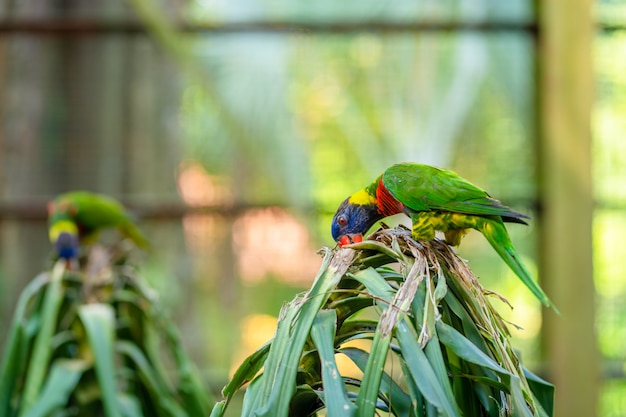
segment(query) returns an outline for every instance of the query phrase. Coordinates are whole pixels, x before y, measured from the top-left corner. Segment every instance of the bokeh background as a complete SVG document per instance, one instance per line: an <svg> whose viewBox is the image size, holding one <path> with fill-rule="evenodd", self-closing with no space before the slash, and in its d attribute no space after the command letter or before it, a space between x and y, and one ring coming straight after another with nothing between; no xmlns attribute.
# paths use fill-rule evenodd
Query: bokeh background
<svg viewBox="0 0 626 417"><path fill-rule="evenodd" d="M55 194L76 188L112 194L130 207L156 248L143 256L141 271L178 325L185 343L210 390L217 393L242 359L271 337L280 306L310 285L319 265L318 247L335 245L329 234L330 219L340 201L372 180L393 162L414 161L452 168L508 205L533 217L530 227L509 226L514 243L562 311L561 317L543 309L477 232L469 235L459 250L486 287L504 295L516 308L499 305L503 315L522 329L514 331L514 341L530 368L557 384L557 416L626 416L626 149L626 2L617 0L556 2L524 0L381 0L300 2L292 0L0 0L0 343L4 338L17 296L34 274L51 264L44 205Z"/></svg>

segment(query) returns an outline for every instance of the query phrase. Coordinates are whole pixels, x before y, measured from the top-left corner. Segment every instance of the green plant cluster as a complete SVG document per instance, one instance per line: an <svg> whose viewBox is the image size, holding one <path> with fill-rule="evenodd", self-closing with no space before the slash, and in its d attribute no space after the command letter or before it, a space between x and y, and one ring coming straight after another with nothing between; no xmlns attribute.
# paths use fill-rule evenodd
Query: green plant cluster
<svg viewBox="0 0 626 417"><path fill-rule="evenodd" d="M8 335L0 370L0 415L4 417L84 416L125 417L178 417L207 415L212 403L199 380L195 370L182 348L175 327L164 316L154 298L141 282L128 262L126 251L96 245L91 247L86 260L82 260L79 268L68 269L64 260L58 261L50 271L42 273L28 285L20 296Z"/></svg>
<svg viewBox="0 0 626 417"><path fill-rule="evenodd" d="M523 366L511 345L507 327L488 299L493 293L483 289L465 263L443 242L414 242L406 229L384 229L377 232L367 241L334 251L326 250L321 268L310 290L282 308L274 338L245 360L223 392L226 399L214 407L212 416L223 416L234 394L248 383L241 416L315 416L319 413L330 416L490 416L552 416L554 387L530 372ZM341 375L336 360L338 354L346 355L362 372L362 378ZM371 340L371 349L354 348L347 343L359 339ZM370 319L365 312L372 310L378 314L378 319Z"/></svg>

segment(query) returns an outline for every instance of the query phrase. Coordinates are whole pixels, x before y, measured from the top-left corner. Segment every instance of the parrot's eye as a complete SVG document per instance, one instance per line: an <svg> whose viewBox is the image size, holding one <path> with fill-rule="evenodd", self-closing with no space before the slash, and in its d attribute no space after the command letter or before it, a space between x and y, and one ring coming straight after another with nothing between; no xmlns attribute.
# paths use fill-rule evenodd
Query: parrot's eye
<svg viewBox="0 0 626 417"><path fill-rule="evenodd" d="M347 224L347 220L345 216L339 216L337 220L339 225L344 226Z"/></svg>

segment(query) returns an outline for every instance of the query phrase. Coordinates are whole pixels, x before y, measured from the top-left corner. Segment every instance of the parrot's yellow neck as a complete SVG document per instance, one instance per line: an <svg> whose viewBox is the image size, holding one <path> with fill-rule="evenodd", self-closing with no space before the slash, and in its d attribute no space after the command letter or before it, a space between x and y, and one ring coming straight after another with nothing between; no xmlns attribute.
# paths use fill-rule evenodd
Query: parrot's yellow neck
<svg viewBox="0 0 626 417"><path fill-rule="evenodd" d="M351 195L348 200L349 204L364 206L378 205L377 190L378 184L383 175L381 175L372 183L363 189Z"/></svg>
<svg viewBox="0 0 626 417"><path fill-rule="evenodd" d="M49 229L49 237L51 242L56 242L60 234L63 232L78 236L78 229L75 223L69 220L58 220L51 225Z"/></svg>
<svg viewBox="0 0 626 417"><path fill-rule="evenodd" d="M367 205L376 205L377 201L376 197L372 195L365 189L363 189L351 195L348 200L348 204L362 205L360 206Z"/></svg>

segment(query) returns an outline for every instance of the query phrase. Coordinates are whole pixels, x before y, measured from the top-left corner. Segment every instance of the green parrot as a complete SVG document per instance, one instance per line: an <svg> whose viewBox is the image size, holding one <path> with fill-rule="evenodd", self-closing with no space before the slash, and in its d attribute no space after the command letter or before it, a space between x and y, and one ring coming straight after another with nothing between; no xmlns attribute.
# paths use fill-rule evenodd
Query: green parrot
<svg viewBox="0 0 626 417"><path fill-rule="evenodd" d="M53 243L60 258L69 259L77 258L80 244L90 244L96 242L100 230L108 228L117 228L121 235L130 239L139 247L144 248L149 247L149 243L134 223L121 204L112 198L104 195L81 191L75 191L60 195L48 203L49 239Z"/></svg>
<svg viewBox="0 0 626 417"><path fill-rule="evenodd" d="M416 163L400 163L390 167L372 183L349 197L342 202L332 220L332 236L341 246L362 241L364 233L377 221L385 217L400 213L404 213L412 219L412 235L415 240L432 241L435 237L435 231L444 232L446 242L453 246L458 246L463 236L471 229L480 231L500 256L539 300L547 307L553 306L552 302L533 278L531 274L522 262L508 234L503 222L527 224L525 220L529 217L513 210L492 198L483 190L448 170Z"/></svg>

